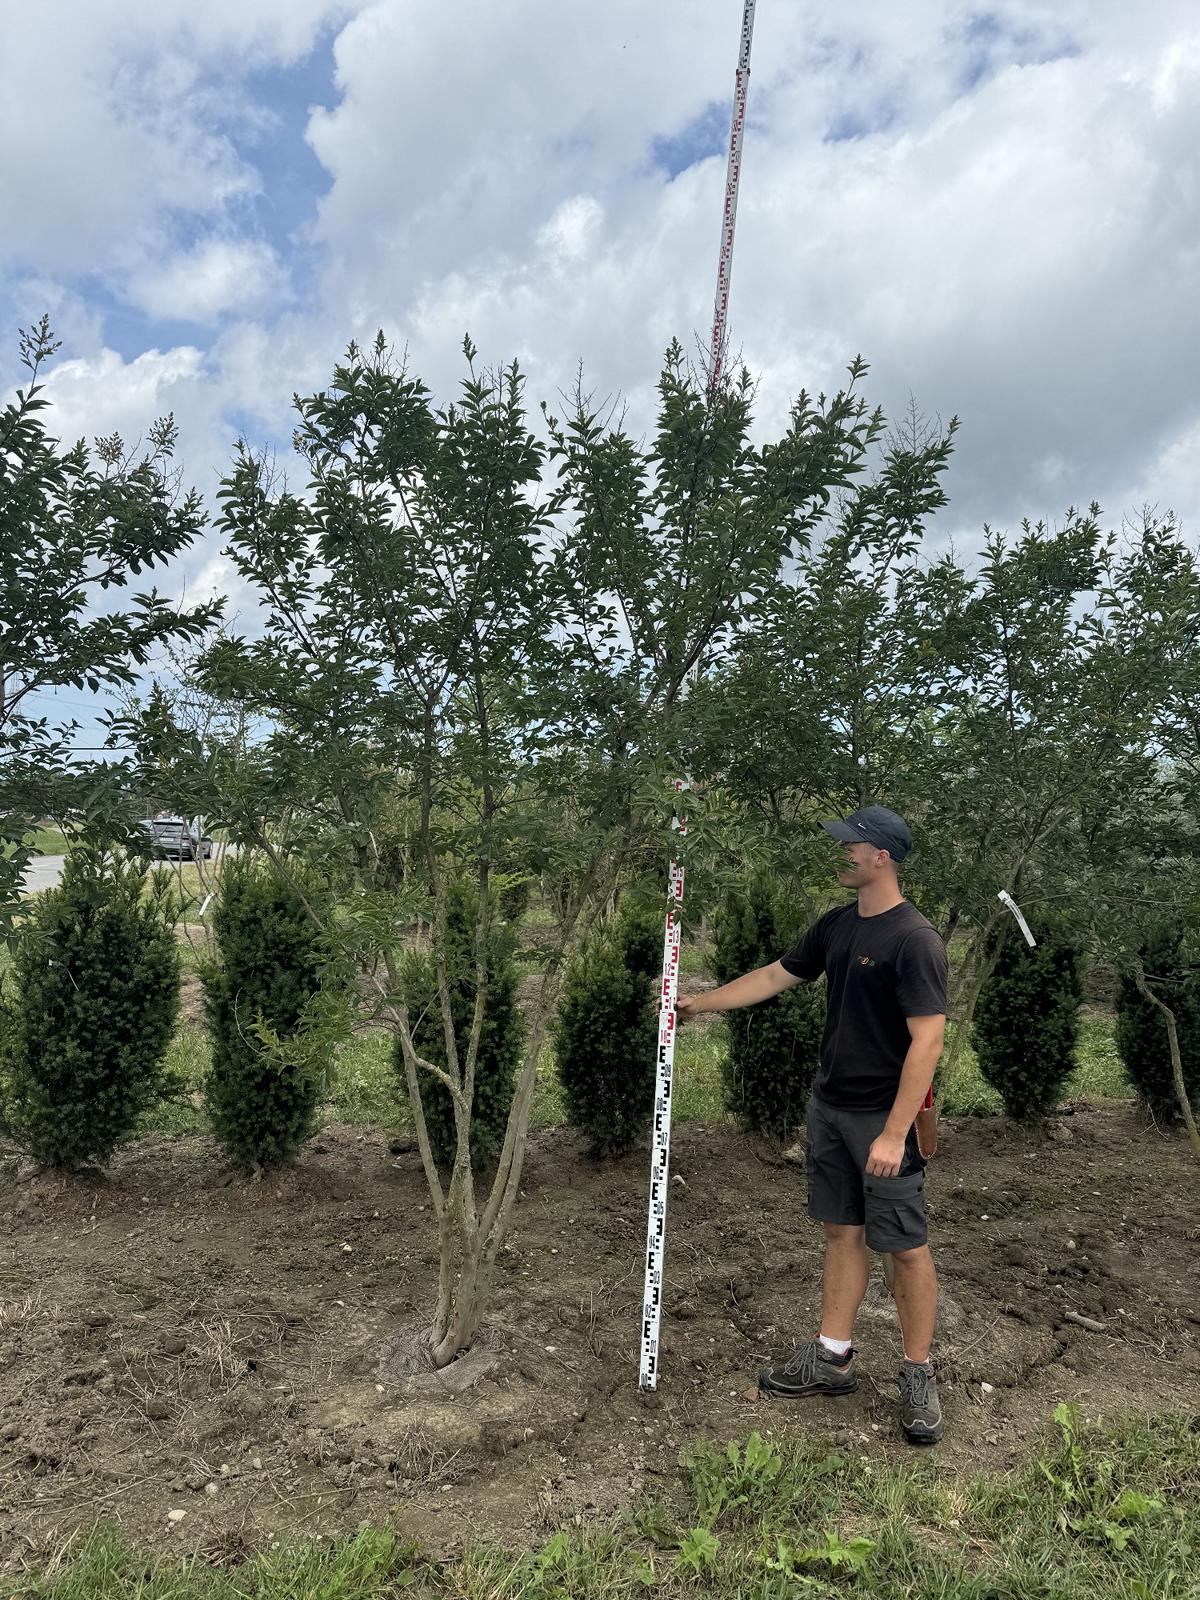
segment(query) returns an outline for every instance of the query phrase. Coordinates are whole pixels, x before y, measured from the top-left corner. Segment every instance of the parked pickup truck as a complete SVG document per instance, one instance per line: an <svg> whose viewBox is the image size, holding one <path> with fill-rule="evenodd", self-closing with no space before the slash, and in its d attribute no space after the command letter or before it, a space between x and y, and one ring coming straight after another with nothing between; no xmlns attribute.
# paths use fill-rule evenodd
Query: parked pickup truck
<svg viewBox="0 0 1200 1600"><path fill-rule="evenodd" d="M208 859L212 855L213 841L203 831L197 819L190 823L180 818L163 818L144 819L140 825L147 836L153 853L182 860Z"/></svg>

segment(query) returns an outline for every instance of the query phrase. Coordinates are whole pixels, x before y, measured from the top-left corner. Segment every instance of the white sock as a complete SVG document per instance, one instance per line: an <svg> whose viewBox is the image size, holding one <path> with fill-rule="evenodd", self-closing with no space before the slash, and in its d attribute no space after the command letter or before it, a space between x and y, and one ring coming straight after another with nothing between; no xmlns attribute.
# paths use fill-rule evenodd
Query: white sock
<svg viewBox="0 0 1200 1600"><path fill-rule="evenodd" d="M819 1337L819 1342L824 1349L835 1356L841 1356L850 1351L852 1342L848 1340L839 1340L831 1339L822 1334Z"/></svg>

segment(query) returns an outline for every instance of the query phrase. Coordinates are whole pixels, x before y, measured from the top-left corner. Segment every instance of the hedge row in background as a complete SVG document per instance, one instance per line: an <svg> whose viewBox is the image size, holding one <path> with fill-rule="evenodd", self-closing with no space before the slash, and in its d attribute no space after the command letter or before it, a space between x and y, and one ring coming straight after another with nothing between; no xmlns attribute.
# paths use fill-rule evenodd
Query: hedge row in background
<svg viewBox="0 0 1200 1600"><path fill-rule="evenodd" d="M25 920L0 1021L0 1126L41 1164L70 1168L106 1162L152 1106L179 1091L163 1066L178 1014L179 963L164 882L133 863L79 849L70 854L62 886L40 897ZM203 1092L214 1133L246 1171L286 1164L315 1130L331 1067L330 1034L306 1025L322 991L322 948L305 900L323 902L320 886L305 878L304 893L261 864L233 860L225 868L214 916L216 959L201 972L213 1056ZM568 969L553 1042L569 1117L598 1158L622 1155L643 1140L652 1113L662 908L628 903L616 919L600 927ZM1013 1117L1034 1118L1053 1109L1073 1068L1081 997L1078 953L1064 936L1043 926L1035 951L1008 933L981 990L972 1031L980 1069ZM723 1015L725 1103L750 1131L787 1139L798 1132L819 1056L825 1000L820 984L798 986L765 1005ZM485 1167L502 1142L523 1046L514 924L524 909L519 894L494 906L487 952L488 992L476 1071L472 1159ZM720 983L775 960L797 934L787 895L760 881L727 901L715 923L715 968ZM1117 1044L1141 1099L1160 1120L1175 1120L1178 1108L1162 1016L1124 976L1117 994ZM1176 1016L1186 1084L1200 1103L1200 976L1185 958L1182 930L1163 928L1141 952L1145 969ZM465 1057L475 1005L475 892L465 881L451 888L446 955L457 1047ZM440 1066L447 1059L432 962L423 954L408 964L407 989L419 1051ZM448 1164L456 1141L449 1092L424 1074L421 1093L436 1158Z"/></svg>

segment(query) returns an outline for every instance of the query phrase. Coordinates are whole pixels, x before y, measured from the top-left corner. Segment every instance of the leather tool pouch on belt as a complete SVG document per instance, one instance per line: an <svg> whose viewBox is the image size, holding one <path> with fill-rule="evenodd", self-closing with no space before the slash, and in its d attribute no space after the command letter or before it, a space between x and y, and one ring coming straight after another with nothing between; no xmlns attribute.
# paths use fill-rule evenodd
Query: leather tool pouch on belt
<svg viewBox="0 0 1200 1600"><path fill-rule="evenodd" d="M936 1154L938 1141L938 1113L933 1101L931 1089L925 1103L918 1113L914 1124L918 1148L921 1156L926 1161Z"/></svg>

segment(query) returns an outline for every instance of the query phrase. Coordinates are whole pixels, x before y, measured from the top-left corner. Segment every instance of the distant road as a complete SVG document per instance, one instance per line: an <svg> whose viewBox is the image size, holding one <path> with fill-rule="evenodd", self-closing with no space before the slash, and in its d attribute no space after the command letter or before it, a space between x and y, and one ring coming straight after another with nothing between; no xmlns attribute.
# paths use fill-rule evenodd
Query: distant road
<svg viewBox="0 0 1200 1600"><path fill-rule="evenodd" d="M60 881L66 857L60 854L34 857L27 868L23 881L23 887L26 892L33 893L57 887Z"/></svg>
<svg viewBox="0 0 1200 1600"><path fill-rule="evenodd" d="M21 886L25 893L35 893L57 887L60 881L66 857L62 854L33 857L27 869ZM214 862L219 859L221 853L236 853L237 847L230 845L218 845L214 857ZM171 865L163 861L162 865Z"/></svg>

